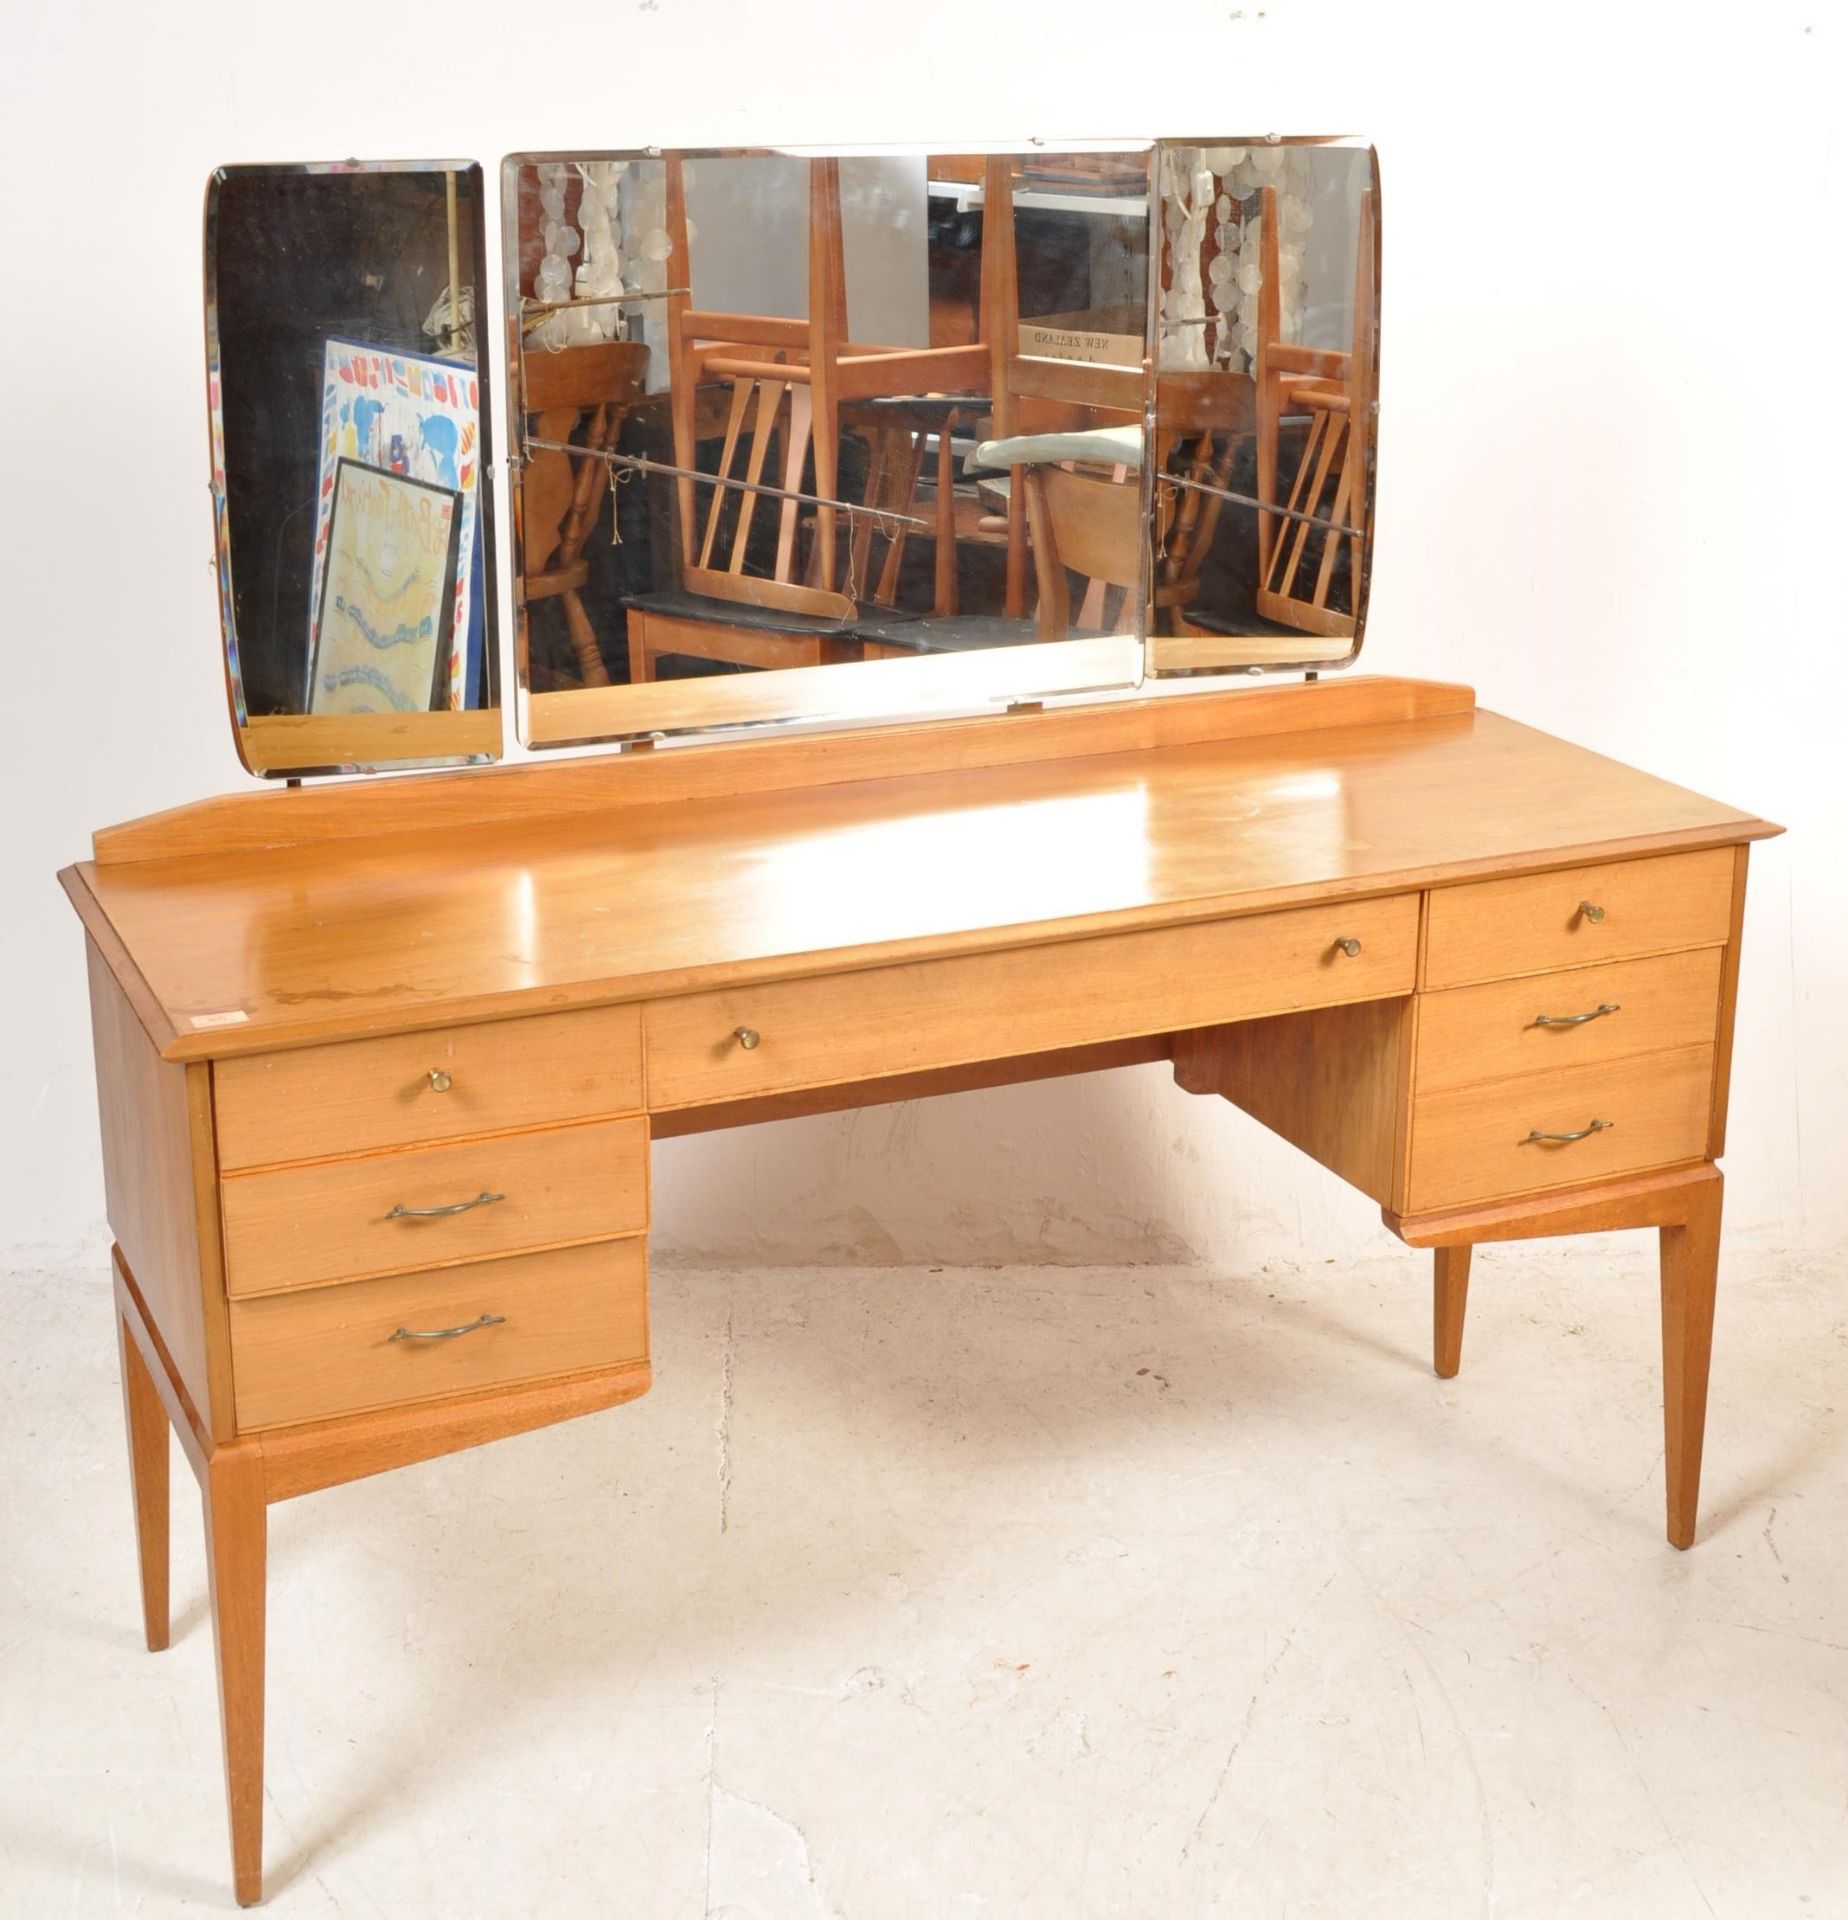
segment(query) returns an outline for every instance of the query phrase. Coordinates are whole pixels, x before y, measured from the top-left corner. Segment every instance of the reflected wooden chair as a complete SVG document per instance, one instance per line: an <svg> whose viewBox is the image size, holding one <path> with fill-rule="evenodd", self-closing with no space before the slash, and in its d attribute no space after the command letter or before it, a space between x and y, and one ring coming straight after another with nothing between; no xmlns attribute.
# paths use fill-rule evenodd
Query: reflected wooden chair
<svg viewBox="0 0 1848 1920"><path fill-rule="evenodd" d="M581 686L606 686L611 683L582 594L590 574L584 551L610 480L604 460L532 448L519 469L515 499L516 533L523 564L516 579L516 609L524 657L531 661L530 606L553 596L562 600L565 623ZM647 345L629 342L593 342L552 350L530 345L523 355L523 403L537 440L582 445L591 456L615 449L627 414L643 397L649 354Z"/></svg>
<svg viewBox="0 0 1848 1920"><path fill-rule="evenodd" d="M810 162L809 314L802 320L696 310L686 293L670 296L669 330L680 537L682 594L638 597L631 621L631 677L646 679L666 652L757 668L971 649L1068 634L1088 620L1102 629L1105 593L1140 581L1140 486L1119 475L1119 499L1097 502L1082 475L1040 487L1011 487L1004 507L1005 603L1001 615L963 614L954 571L955 522L950 438L962 410L986 397L995 441L1025 432L1139 424L1145 412L1147 369L1021 355L1011 159L994 155L985 162L979 340L918 350L871 347L847 341L837 161ZM868 503L903 511L914 497L932 437L937 450L935 613L881 619L895 599L903 537L889 538L876 569L873 525L834 506L843 406L859 406L862 417L885 404L902 423L869 475ZM788 492L798 491L812 453L817 504L776 501L775 561L768 577L747 572L749 538L767 472ZM723 488L692 477L700 452L701 387L725 386L721 448L712 477L737 483ZM684 177L678 158L667 158L670 286L688 285ZM1039 618L1029 627L1027 578L1034 537L1050 556L1039 579ZM1063 565L1076 563L1088 579L1075 622ZM812 513L814 533L806 558L800 550L801 513ZM728 603L701 614L700 598ZM843 539L840 519L859 521Z"/></svg>
<svg viewBox="0 0 1848 1920"><path fill-rule="evenodd" d="M838 160L808 161L808 314L802 319L701 310L692 306L683 162L678 154L666 158L669 270L668 332L678 514L684 590L714 600L844 623L858 612L855 538L843 539L839 501L842 408L854 403L934 394L986 395L991 356L984 344L907 349L849 340ZM746 571L758 504L766 485L800 493L813 464L813 537L806 555L800 550L801 504L776 498L774 555L768 576ZM712 381L726 389L722 448L707 484L692 476L699 469L699 389ZM722 523L730 517L729 540L721 541Z"/></svg>
<svg viewBox="0 0 1848 1920"><path fill-rule="evenodd" d="M1352 346L1346 351L1302 347L1281 339L1279 238L1276 188L1262 189L1260 218L1261 284L1254 363L1257 497L1310 519L1258 512L1258 612L1267 619L1319 636L1351 639L1357 630L1371 504L1369 481L1373 388L1375 245L1371 193L1362 195L1354 284ZM1299 417L1307 423L1286 494L1279 491L1280 439L1285 417ZM1348 610L1330 605L1331 591L1344 555Z"/></svg>
<svg viewBox="0 0 1848 1920"><path fill-rule="evenodd" d="M1013 469L1005 504L1007 554L1005 609L1014 618L1025 614L1029 563L1037 590L1036 633L1041 640L1065 639L1076 630L1102 630L1106 589L1134 590L1143 577L1142 422L1146 413L1148 369L1023 355L1020 350L1020 298L1010 162L992 159L984 182L985 218L982 301L990 350L994 437L979 450L978 459ZM1084 577L1085 589L1074 621L1068 568Z"/></svg>
<svg viewBox="0 0 1848 1920"><path fill-rule="evenodd" d="M1216 537L1240 448L1249 443L1255 426L1251 379L1215 368L1161 373L1159 377L1155 438L1158 475L1178 474L1204 485L1184 488L1165 480L1155 487L1154 569L1161 612L1154 631L1170 635L1189 632L1189 614L1199 596L1200 577Z"/></svg>
<svg viewBox="0 0 1848 1920"><path fill-rule="evenodd" d="M991 363L993 437L984 450L990 463L1012 466L1021 482L1007 490L1005 612L1013 618L1025 615L1030 558L1038 593L1037 631L1041 639L1066 637L1073 629L1065 566L1088 577L1078 620L1100 620L1103 588L1139 582L1143 539L1140 430L1146 412L1148 369L1023 355L1020 351L1020 297L1010 161L993 157L986 173L982 302ZM1116 431L1135 435L1134 483L1121 451L1089 437ZM1064 456L1047 440L1075 434ZM1078 460L1105 467L1102 473L1079 472Z"/></svg>
<svg viewBox="0 0 1848 1920"><path fill-rule="evenodd" d="M870 454L862 504L886 510L893 517L884 523L866 514L854 516L848 579L859 601L888 609L896 605L903 563L932 444L936 446L933 497L933 613L954 616L961 605L957 555L954 435L976 407L962 395L909 397L869 403L846 413L846 425L866 440Z"/></svg>
<svg viewBox="0 0 1848 1920"><path fill-rule="evenodd" d="M1040 640L1057 640L1081 634L1128 629L1140 603L1158 614L1186 604L1197 590L1196 576L1185 565L1171 570L1155 563L1165 528L1156 529L1156 554L1151 554L1144 508L1142 431L1140 427L1019 437L981 447L977 456L986 463L1012 466L1023 500L1037 597L1036 628ZM1074 609L1070 575L1083 580L1085 588Z"/></svg>

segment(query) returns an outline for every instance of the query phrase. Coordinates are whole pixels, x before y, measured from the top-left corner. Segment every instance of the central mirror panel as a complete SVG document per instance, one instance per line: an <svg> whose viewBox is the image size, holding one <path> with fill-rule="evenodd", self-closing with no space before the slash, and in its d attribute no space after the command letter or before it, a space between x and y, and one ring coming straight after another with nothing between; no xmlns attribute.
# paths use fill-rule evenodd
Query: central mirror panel
<svg viewBox="0 0 1848 1920"><path fill-rule="evenodd" d="M869 719L982 708L1139 682L1153 585L1146 427L1155 410L1151 323L1152 145L1107 150L968 154L767 150L512 156L503 170L522 734L531 745L642 737L774 721Z"/></svg>

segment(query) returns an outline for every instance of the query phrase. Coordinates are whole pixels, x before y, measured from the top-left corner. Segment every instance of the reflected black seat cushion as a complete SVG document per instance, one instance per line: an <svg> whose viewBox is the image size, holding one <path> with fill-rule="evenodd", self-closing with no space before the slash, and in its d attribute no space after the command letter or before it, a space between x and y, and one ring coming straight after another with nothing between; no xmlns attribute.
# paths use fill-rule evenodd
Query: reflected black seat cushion
<svg viewBox="0 0 1848 1920"><path fill-rule="evenodd" d="M1037 622L1030 618L1011 618L998 614L940 615L913 616L877 609L848 624L843 631L858 639L924 654L956 653L1035 643L1038 638Z"/></svg>
<svg viewBox="0 0 1848 1920"><path fill-rule="evenodd" d="M808 616L672 589L625 596L624 607L670 618L782 635L821 634L876 643L921 654L954 653L1033 643L1039 637L1033 618L1010 618L1000 614L922 615L894 609L864 608L854 619L838 620Z"/></svg>
<svg viewBox="0 0 1848 1920"><path fill-rule="evenodd" d="M811 634L856 635L861 631L859 622L810 616L692 593L679 588L624 596L624 607L671 618L776 634L801 635ZM881 617L897 625L906 622L910 616L887 612Z"/></svg>

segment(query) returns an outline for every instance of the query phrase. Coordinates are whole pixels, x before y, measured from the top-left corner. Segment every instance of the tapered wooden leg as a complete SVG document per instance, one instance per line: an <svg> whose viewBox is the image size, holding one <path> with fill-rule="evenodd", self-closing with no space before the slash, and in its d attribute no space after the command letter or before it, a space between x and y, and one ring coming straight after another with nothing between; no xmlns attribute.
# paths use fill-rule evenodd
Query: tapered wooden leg
<svg viewBox="0 0 1848 1920"><path fill-rule="evenodd" d="M1435 1248L1434 1291L1434 1367L1438 1377L1451 1378L1458 1374L1467 1302L1468 1282L1472 1248L1468 1245Z"/></svg>
<svg viewBox="0 0 1848 1920"><path fill-rule="evenodd" d="M206 1523L208 1571L219 1682L236 1900L251 1906L262 1898L262 1825L267 1521L261 1455L255 1447L231 1445L213 1451L202 1488Z"/></svg>
<svg viewBox="0 0 1848 1920"><path fill-rule="evenodd" d="M1695 1535L1713 1329L1722 1202L1722 1181L1717 1173L1690 1196L1687 1224L1665 1226L1660 1229L1660 1269L1664 1386L1667 1539L1678 1548L1690 1547Z"/></svg>
<svg viewBox="0 0 1848 1920"><path fill-rule="evenodd" d="M120 1314L117 1325L146 1642L149 1651L162 1651L169 1645L170 1442L167 1416L145 1361Z"/></svg>

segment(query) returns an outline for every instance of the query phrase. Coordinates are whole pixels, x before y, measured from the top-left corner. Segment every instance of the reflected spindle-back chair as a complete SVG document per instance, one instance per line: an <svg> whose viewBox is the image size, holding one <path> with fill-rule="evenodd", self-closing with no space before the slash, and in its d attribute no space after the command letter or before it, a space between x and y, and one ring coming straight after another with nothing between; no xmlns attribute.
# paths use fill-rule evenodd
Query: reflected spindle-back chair
<svg viewBox="0 0 1848 1920"><path fill-rule="evenodd" d="M1374 231L1371 193L1362 194L1354 283L1352 345L1348 350L1313 349L1282 340L1277 192L1267 185L1261 194L1260 239L1262 273L1255 354L1257 494L1262 501L1287 507L1295 518L1259 511L1257 612L1272 621L1326 637L1353 638L1361 601L1371 507L1369 473L1373 403ZM1286 415L1305 419L1304 436L1287 494L1279 493L1279 441ZM1328 604L1338 562L1345 551L1349 605L1345 611Z"/></svg>
<svg viewBox="0 0 1848 1920"><path fill-rule="evenodd" d="M611 681L582 595L591 571L583 553L610 482L605 460L531 447L520 464L514 496L517 535L523 564L516 576L516 610L529 662L533 657L529 627L531 604L560 597L581 686L607 686ZM555 447L578 443L591 455L615 451L626 415L643 397L650 349L638 342L598 341L551 349L533 342L522 346L522 403L536 439Z"/></svg>
<svg viewBox="0 0 1848 1920"><path fill-rule="evenodd" d="M703 310L692 305L684 168L679 154L665 157L669 261L668 338L682 583L688 592L717 600L843 622L854 617L853 542L842 538L839 481L842 407L855 402L929 393L986 393L990 356L985 344L907 349L855 343L849 339L838 159L808 160L808 312L804 319ZM746 571L756 503L766 485L799 494L812 458L814 535L808 555L800 553L798 500L775 499L777 537L769 575ZM708 480L697 478L700 444L699 389L715 381L726 387L722 449ZM739 494L728 543L720 539L725 496ZM781 457L773 481L764 480L772 442L781 439Z"/></svg>

